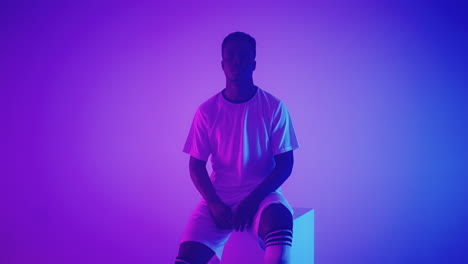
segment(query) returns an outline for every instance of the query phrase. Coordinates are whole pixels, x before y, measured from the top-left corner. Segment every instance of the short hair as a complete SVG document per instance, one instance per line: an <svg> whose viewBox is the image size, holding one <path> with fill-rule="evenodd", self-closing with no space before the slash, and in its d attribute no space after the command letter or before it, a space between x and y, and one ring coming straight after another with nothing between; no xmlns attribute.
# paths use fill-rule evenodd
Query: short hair
<svg viewBox="0 0 468 264"><path fill-rule="evenodd" d="M237 31L237 32L230 33L229 35L225 37L222 43L222 53L224 49L226 43L230 41L244 41L248 43L250 45L253 52L254 58L256 57L256 42L254 38L248 34L246 33Z"/></svg>

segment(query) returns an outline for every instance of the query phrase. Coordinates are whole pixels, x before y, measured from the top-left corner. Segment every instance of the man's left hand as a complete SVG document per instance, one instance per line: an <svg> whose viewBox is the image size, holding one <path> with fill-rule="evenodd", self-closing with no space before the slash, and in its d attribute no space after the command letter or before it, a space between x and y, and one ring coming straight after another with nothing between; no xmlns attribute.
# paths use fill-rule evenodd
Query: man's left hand
<svg viewBox="0 0 468 264"><path fill-rule="evenodd" d="M251 226L253 219L254 216L257 211L259 205L261 201L260 199L248 196L240 202L234 214L233 219L233 226L234 230L239 231L243 231Z"/></svg>

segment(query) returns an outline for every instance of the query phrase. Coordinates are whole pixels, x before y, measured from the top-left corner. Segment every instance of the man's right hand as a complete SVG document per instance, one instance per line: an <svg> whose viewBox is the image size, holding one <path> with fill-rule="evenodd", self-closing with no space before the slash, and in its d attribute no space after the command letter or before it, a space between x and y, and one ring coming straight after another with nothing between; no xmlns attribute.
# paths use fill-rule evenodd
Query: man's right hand
<svg viewBox="0 0 468 264"><path fill-rule="evenodd" d="M232 229L233 227L233 216L231 208L221 201L215 201L211 202L208 202L208 204L211 214L213 217L218 228L221 229Z"/></svg>

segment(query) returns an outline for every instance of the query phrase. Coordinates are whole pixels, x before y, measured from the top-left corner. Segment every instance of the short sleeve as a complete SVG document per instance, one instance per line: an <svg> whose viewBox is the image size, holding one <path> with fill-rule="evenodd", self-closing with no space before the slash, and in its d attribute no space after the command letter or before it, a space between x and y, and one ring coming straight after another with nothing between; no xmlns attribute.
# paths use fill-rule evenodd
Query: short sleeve
<svg viewBox="0 0 468 264"><path fill-rule="evenodd" d="M205 117L199 107L196 113L193 120L189 133L184 146L183 151L184 152L200 160L207 161L210 154L211 154L210 143L208 134L209 130L207 122Z"/></svg>
<svg viewBox="0 0 468 264"><path fill-rule="evenodd" d="M299 147L295 132L293 126L291 118L287 109L284 103L280 102L276 111L273 116L270 137L270 146L274 156L288 151L296 149Z"/></svg>

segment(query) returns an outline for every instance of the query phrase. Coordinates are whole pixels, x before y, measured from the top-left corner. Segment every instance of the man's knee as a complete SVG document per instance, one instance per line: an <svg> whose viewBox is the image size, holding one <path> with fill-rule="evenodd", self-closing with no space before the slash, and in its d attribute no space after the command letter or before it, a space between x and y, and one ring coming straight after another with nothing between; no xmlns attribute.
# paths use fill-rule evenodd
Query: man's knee
<svg viewBox="0 0 468 264"><path fill-rule="evenodd" d="M179 248L179 252L175 262L177 264L205 264L214 256L214 251L207 246L199 242L191 241L187 241L180 244Z"/></svg>
<svg viewBox="0 0 468 264"><path fill-rule="evenodd" d="M268 206L262 213L260 220L258 235L264 240L266 246L277 245L292 245L292 239L293 217L290 211L282 204L276 203Z"/></svg>

